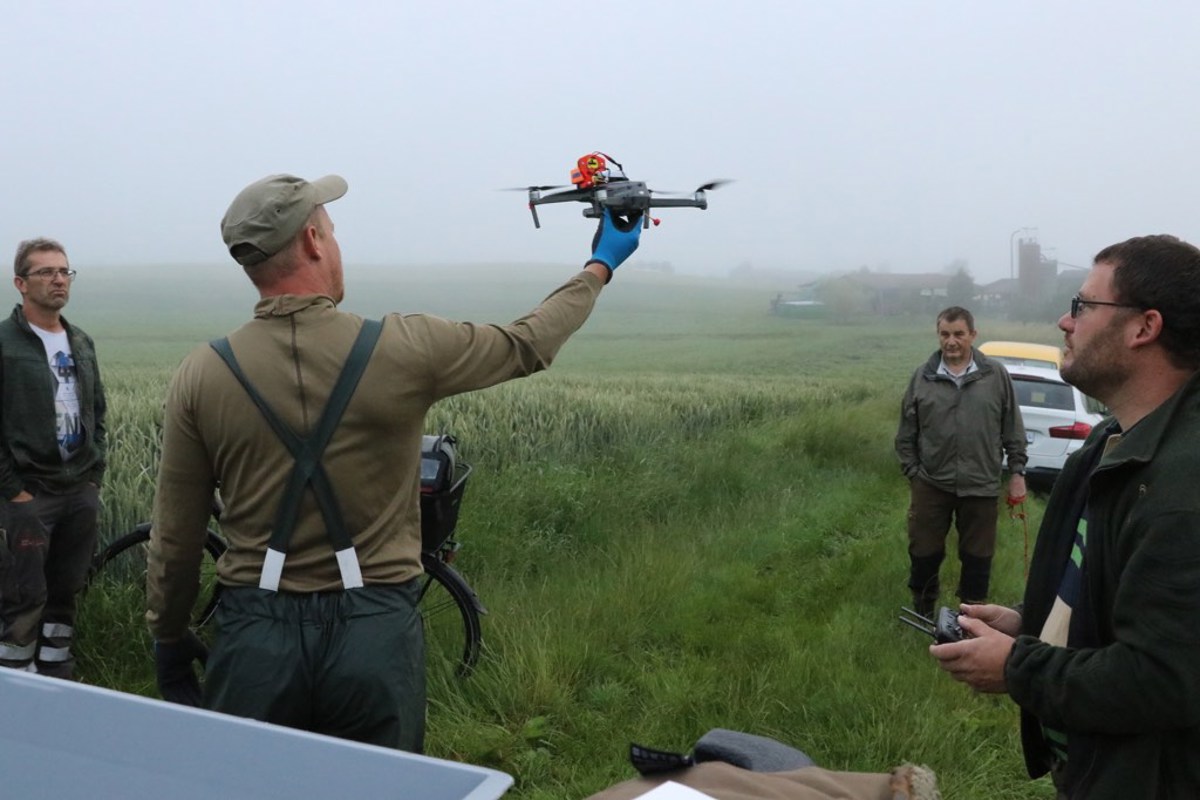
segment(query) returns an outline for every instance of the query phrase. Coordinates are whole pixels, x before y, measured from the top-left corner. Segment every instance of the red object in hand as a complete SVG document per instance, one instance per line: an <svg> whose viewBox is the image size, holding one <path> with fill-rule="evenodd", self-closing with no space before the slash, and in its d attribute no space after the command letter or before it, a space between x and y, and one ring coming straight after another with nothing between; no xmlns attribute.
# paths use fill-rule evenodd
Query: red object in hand
<svg viewBox="0 0 1200 800"><path fill-rule="evenodd" d="M1006 498L1008 506L1013 507L1018 506L1024 503L1026 499L1026 495L1023 495L1016 497L1010 495Z"/></svg>

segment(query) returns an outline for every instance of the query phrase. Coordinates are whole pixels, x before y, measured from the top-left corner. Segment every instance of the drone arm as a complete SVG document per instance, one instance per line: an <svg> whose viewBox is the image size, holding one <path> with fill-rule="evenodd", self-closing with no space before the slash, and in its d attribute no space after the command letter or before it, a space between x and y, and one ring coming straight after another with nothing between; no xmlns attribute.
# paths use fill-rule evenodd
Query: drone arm
<svg viewBox="0 0 1200 800"><path fill-rule="evenodd" d="M537 189L531 188L529 192L529 206L536 229L541 227L536 207L542 204L584 200L588 199L590 193L581 192L577 190L569 190L565 192L560 192L544 196Z"/></svg>
<svg viewBox="0 0 1200 800"><path fill-rule="evenodd" d="M702 191L695 193L693 197L689 198L667 198L655 196L651 197L648 204L651 207L695 207L703 210L707 208L707 201L706 194Z"/></svg>

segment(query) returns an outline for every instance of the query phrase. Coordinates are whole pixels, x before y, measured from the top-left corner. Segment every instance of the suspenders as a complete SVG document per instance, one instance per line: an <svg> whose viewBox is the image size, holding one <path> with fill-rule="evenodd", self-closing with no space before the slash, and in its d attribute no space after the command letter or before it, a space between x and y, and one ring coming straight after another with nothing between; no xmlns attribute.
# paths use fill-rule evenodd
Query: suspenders
<svg viewBox="0 0 1200 800"><path fill-rule="evenodd" d="M356 388L381 332L382 322L365 319L318 424L308 438L301 438L270 408L240 368L227 338L211 341L210 345L225 362L256 405L270 426L294 458L295 464L278 509L260 579L260 588L278 592L284 562L298 514L300 502L307 487L311 485L336 557L344 589L363 587L360 565L330 480L321 462L322 455Z"/></svg>

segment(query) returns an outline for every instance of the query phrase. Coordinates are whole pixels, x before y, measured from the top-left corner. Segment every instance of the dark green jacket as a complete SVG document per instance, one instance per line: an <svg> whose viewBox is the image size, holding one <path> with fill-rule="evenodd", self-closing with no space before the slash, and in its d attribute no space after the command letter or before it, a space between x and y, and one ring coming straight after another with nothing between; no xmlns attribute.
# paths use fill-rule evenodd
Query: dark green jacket
<svg viewBox="0 0 1200 800"><path fill-rule="evenodd" d="M1200 494L1195 483L1200 456L1200 376L1127 431L1109 452L1101 455L1107 427L1099 426L1082 449L1070 457L1052 492L1040 530L1025 593L1022 628L1005 668L1008 693L1022 709L1022 734L1028 770L1035 777L1048 771L1050 760L1041 732L1041 723L1068 733L1068 764L1064 778L1071 798L1200 798ZM1099 461L1088 485L1090 509L1080 597L1072 613L1066 647L1051 647L1037 638L1053 604L1073 542L1078 508L1091 465Z"/></svg>
<svg viewBox="0 0 1200 800"><path fill-rule="evenodd" d="M90 481L99 487L106 464L105 399L93 342L87 334L63 320L78 373L78 392L84 440L78 452L69 461L63 462L58 447L53 380L42 341L30 327L19 304L9 318L0 322L0 481L0 499L10 499L26 489L34 493L63 490Z"/></svg>
<svg viewBox="0 0 1200 800"><path fill-rule="evenodd" d="M928 361L914 372L902 401L901 418L895 441L895 450L905 477L919 478L943 491L962 497L998 496L1003 454L1007 455L1010 468L1022 468L1027 461L1025 433L1018 403L1010 376L1002 365L973 349L972 354L977 369L965 377L960 388L950 377L936 373L941 361L941 351L935 351Z"/></svg>

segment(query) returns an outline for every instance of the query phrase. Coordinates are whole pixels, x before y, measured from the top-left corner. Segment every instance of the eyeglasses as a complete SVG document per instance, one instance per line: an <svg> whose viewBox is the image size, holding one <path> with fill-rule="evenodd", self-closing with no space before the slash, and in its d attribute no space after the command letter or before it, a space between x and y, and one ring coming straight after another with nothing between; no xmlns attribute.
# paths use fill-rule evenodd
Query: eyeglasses
<svg viewBox="0 0 1200 800"><path fill-rule="evenodd" d="M1121 303L1102 301L1091 301L1083 299L1077 295L1071 298L1070 309L1070 315L1072 319L1077 318L1082 307L1087 306L1107 306L1127 308L1133 308L1145 310L1144 306L1132 304Z"/></svg>
<svg viewBox="0 0 1200 800"><path fill-rule="evenodd" d="M77 271L73 269L59 268L44 268L24 273L22 277L27 278L36 278L42 280L49 281L55 278L60 277L64 278L69 281L73 281L77 275Z"/></svg>

